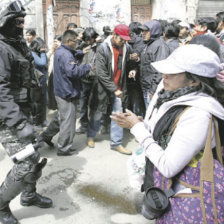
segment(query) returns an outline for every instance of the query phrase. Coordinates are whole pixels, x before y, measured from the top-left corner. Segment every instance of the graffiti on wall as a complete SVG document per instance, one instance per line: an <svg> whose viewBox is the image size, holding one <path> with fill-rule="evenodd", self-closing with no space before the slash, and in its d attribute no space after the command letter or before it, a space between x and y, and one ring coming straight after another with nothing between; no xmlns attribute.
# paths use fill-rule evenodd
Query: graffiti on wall
<svg viewBox="0 0 224 224"><path fill-rule="evenodd" d="M115 5L116 21L117 20L121 19L121 9L120 5Z"/></svg>
<svg viewBox="0 0 224 224"><path fill-rule="evenodd" d="M47 17L46 15L47 21L47 27L48 41L48 45L51 49L52 44L53 46L54 34L54 25L53 10L53 6L52 4L48 6L47 11Z"/></svg>
<svg viewBox="0 0 224 224"><path fill-rule="evenodd" d="M122 9L122 0L120 0L108 1L106 6L105 8L105 3L101 0L89 0L88 5L88 18L89 20L93 26L97 26L97 24L102 23L102 21L108 25L113 26L116 24L121 23L125 23L125 18L124 13L125 13Z"/></svg>
<svg viewBox="0 0 224 224"><path fill-rule="evenodd" d="M88 11L90 14L94 12L95 4L96 4L95 0L91 0L89 3L89 7Z"/></svg>

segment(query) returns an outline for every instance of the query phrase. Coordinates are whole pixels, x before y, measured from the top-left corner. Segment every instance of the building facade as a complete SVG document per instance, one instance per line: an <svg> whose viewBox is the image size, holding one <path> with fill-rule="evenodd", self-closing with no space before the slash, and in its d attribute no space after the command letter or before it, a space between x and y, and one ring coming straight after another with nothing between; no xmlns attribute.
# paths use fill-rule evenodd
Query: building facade
<svg viewBox="0 0 224 224"><path fill-rule="evenodd" d="M117 23L124 23L128 25L131 21L137 21L144 23L151 19L165 19L169 21L174 19L178 19L192 23L194 23L197 18L205 16L212 16L214 17L217 12L224 11L224 0L112 0L108 1L104 0L52 0L53 4L52 11L53 27L54 35L63 33L66 28L66 26L69 22L73 22L82 27L94 27L101 34L103 25L110 25L112 29ZM49 9L46 6L46 0L22 0L27 10L26 24L25 25L26 29L33 28L37 31L38 35L45 39L49 37L47 30L47 25ZM51 34L49 38L53 38Z"/></svg>

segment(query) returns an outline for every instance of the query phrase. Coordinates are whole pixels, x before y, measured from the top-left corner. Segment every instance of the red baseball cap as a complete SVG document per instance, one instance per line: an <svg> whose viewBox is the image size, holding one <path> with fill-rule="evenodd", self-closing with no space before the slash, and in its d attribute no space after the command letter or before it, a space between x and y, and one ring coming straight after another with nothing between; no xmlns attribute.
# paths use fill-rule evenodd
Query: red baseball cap
<svg viewBox="0 0 224 224"><path fill-rule="evenodd" d="M117 34L123 39L129 41L127 40L131 40L130 35L129 37L129 33L130 31L128 26L124 24L118 24L120 25L116 25L114 29L114 33Z"/></svg>

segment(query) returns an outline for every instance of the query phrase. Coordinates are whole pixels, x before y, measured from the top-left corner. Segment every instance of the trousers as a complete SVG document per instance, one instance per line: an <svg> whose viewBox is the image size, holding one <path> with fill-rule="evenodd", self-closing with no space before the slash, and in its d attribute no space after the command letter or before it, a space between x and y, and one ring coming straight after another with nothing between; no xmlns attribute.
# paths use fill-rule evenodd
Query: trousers
<svg viewBox="0 0 224 224"><path fill-rule="evenodd" d="M8 173L5 179L0 187L0 209L7 207L11 200L15 197L22 192L36 192L36 184L42 173L42 167L39 162L40 158L39 152L35 152L35 153L31 155L25 159L14 164L12 168ZM8 155L12 156L11 155L21 150L27 143L21 143L20 141L14 133L4 125L0 125L0 141Z"/></svg>

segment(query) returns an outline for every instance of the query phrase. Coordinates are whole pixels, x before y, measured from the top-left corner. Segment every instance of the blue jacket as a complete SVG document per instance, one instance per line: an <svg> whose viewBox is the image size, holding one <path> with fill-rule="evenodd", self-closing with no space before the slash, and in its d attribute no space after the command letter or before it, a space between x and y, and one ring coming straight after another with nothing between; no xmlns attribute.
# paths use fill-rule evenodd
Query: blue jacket
<svg viewBox="0 0 224 224"><path fill-rule="evenodd" d="M47 68L48 64L47 57L46 53L44 52L41 53L39 57L38 54L36 52L32 51L32 56L33 54L35 68L39 70L39 71L43 73L44 76L43 77L40 82L42 86L43 85L46 85L47 79Z"/></svg>
<svg viewBox="0 0 224 224"><path fill-rule="evenodd" d="M78 65L78 59L76 58L80 57L80 52L82 51L77 51L63 44L61 46L56 49L54 56L54 74L53 78L54 86L54 91L55 95L64 99L69 99L78 98L80 94L81 86L81 78L87 74L88 74L92 67L88 64Z"/></svg>

